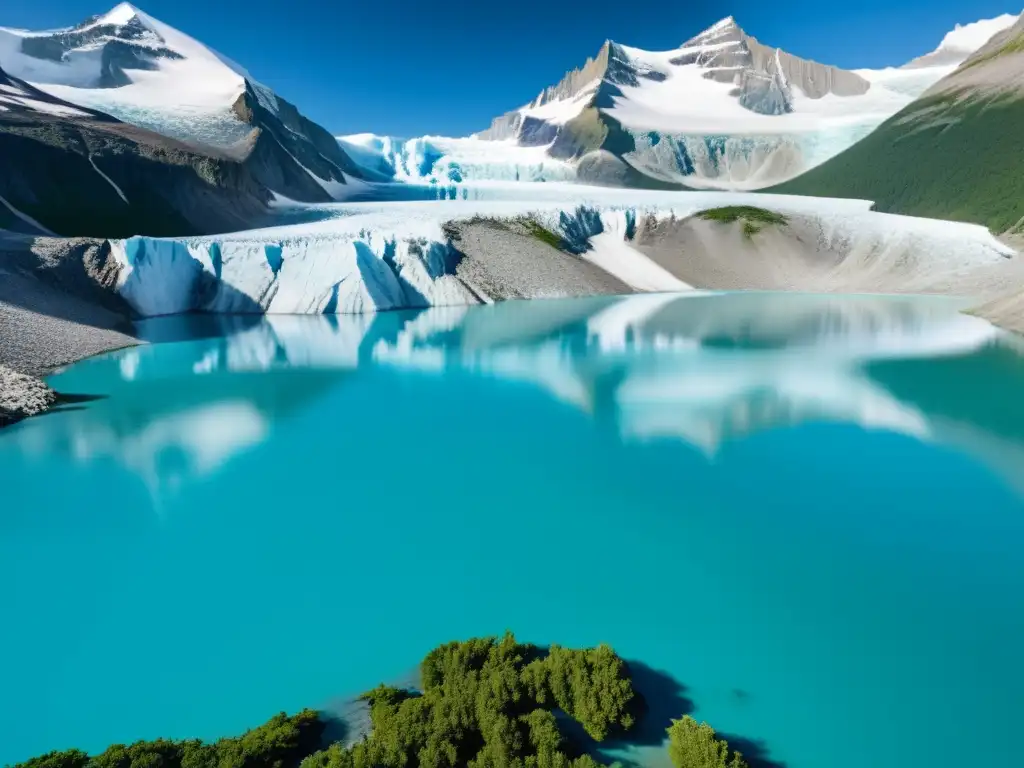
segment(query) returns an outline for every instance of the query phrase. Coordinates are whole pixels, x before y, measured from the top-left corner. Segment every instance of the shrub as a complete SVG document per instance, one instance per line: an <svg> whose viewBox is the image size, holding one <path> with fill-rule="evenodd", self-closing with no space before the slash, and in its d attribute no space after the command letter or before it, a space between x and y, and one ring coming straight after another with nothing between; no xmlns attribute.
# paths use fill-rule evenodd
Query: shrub
<svg viewBox="0 0 1024 768"><path fill-rule="evenodd" d="M724 206L699 212L697 216L704 220L726 223L734 223L740 220L763 225L788 225L788 217L780 213L753 206Z"/></svg>

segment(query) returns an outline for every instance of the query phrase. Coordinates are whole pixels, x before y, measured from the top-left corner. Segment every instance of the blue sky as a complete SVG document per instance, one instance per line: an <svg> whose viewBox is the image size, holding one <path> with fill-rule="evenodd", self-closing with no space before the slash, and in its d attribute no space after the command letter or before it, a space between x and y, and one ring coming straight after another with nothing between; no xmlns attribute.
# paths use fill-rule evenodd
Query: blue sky
<svg viewBox="0 0 1024 768"><path fill-rule="evenodd" d="M1012 0L848 0L838 3L804 0L773 3L762 0L638 2L618 0L518 0L512 4L483 0L273 0L140 0L136 5L234 59L335 134L366 131L401 136L425 134L464 135L487 127L490 118L524 103L595 53L606 38L654 51L673 48L723 16L733 15L748 33L767 43L804 57L848 68L894 66L933 49L954 24L1021 10ZM37 29L67 26L114 6L117 0L10 0L0 10L0 25Z"/></svg>

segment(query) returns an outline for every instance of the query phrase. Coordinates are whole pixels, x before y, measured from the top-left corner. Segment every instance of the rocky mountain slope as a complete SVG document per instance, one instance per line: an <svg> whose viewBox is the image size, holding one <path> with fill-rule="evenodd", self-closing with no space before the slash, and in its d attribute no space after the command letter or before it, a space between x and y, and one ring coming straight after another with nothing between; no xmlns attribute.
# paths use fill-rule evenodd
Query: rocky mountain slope
<svg viewBox="0 0 1024 768"><path fill-rule="evenodd" d="M776 189L780 192L820 196L847 197L874 200L878 210L981 223L997 233L1012 235L1024 231L1024 145L1021 141L1021 127L1024 123L1024 16L1012 26L998 33L951 73L865 139L823 165Z"/></svg>
<svg viewBox="0 0 1024 768"><path fill-rule="evenodd" d="M106 114L57 99L0 69L0 157L3 161L0 177L0 229L28 232L120 237L143 233L155 236L217 233L247 228L266 221L271 193L251 172L248 165L214 152L201 153L189 145L119 121Z"/></svg>
<svg viewBox="0 0 1024 768"><path fill-rule="evenodd" d="M0 65L10 74L67 103L107 113L123 122L190 145L197 152L228 157L246 165L255 179L274 192L298 201L323 202L345 196L350 178L361 176L359 169L326 130L304 117L297 108L251 77L244 69L197 41L124 2L107 13L65 30L34 32L0 28Z"/></svg>

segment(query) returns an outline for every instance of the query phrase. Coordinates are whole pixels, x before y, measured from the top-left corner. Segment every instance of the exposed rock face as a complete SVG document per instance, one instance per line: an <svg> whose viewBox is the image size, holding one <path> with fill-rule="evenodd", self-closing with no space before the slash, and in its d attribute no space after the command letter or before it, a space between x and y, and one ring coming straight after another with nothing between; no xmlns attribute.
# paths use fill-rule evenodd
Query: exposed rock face
<svg viewBox="0 0 1024 768"><path fill-rule="evenodd" d="M580 94L584 89L594 87L596 82L604 78L608 70L609 50L612 45L611 41L606 41L594 58L588 58L582 67L570 71L555 85L546 88L531 102L524 108L536 108L555 101L573 98ZM494 119L488 129L477 134L479 138L489 140L503 140L511 138L519 138L531 119L537 124L541 121L523 116L522 110L513 110ZM525 131L534 135L540 132L535 126ZM527 144L523 145L538 145L535 143Z"/></svg>
<svg viewBox="0 0 1024 768"><path fill-rule="evenodd" d="M214 153L204 154L180 142L122 123L103 113L68 104L0 71L0 105L0 154L5 160L0 179L0 227L43 233L124 237L142 233L157 236L215 233L250 228L268 220L269 191L245 165Z"/></svg>
<svg viewBox="0 0 1024 768"><path fill-rule="evenodd" d="M255 176L268 187L292 199L304 201L329 201L334 198L325 188L324 183L346 184L346 174L359 178L359 168L342 149L337 140L320 126L304 117L295 106L265 88L246 81L245 91L231 107L234 113L257 130L252 149L246 157Z"/></svg>
<svg viewBox="0 0 1024 768"><path fill-rule="evenodd" d="M855 96L868 92L871 83L855 73L797 57L778 49L764 45L745 33L730 16L683 44L681 55L672 60L673 65L696 64L707 70L705 77L721 82L737 84L740 103L751 111L773 115L792 111L792 86L796 86L808 97L816 99L832 94L839 96Z"/></svg>
<svg viewBox="0 0 1024 768"><path fill-rule="evenodd" d="M746 36L745 44L750 51L753 70L769 74L780 73L786 82L799 88L807 96L813 99L818 99L830 94L838 96L854 96L866 93L870 87L870 83L858 74L832 66L810 61L762 44L752 37Z"/></svg>

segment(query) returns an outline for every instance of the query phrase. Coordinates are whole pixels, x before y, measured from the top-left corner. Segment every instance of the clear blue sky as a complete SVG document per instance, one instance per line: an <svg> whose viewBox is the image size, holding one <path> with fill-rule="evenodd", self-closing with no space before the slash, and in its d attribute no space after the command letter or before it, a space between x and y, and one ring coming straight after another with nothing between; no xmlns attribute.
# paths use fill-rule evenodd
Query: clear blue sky
<svg viewBox="0 0 1024 768"><path fill-rule="evenodd" d="M798 55L847 68L894 66L933 49L954 24L1020 11L1021 0L791 0L770 3L763 0L636 2L617 0L389 0L141 0L135 5L229 56L335 134L366 131L401 136L430 134L463 135L488 127L490 118L524 103L596 52L606 38L649 50L670 50L723 16L732 15L750 35ZM38 29L67 26L114 6L117 0L7 0L0 9L0 25Z"/></svg>

